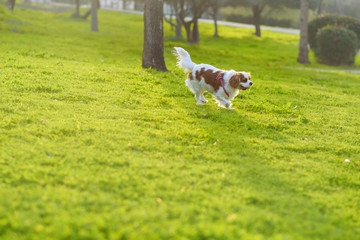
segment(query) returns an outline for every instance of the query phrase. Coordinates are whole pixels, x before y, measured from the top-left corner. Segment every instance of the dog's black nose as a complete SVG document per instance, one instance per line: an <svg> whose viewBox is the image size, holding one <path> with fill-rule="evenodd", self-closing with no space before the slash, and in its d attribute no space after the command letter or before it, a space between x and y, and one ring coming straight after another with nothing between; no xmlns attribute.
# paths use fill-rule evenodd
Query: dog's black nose
<svg viewBox="0 0 360 240"><path fill-rule="evenodd" d="M248 84L251 86L254 84L251 82Z"/></svg>

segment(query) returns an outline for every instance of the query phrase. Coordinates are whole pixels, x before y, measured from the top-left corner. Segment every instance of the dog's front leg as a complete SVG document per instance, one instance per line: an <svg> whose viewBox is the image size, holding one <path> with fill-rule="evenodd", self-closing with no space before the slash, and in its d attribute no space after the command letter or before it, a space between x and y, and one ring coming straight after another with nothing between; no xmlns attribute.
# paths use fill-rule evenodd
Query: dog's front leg
<svg viewBox="0 0 360 240"><path fill-rule="evenodd" d="M201 97L201 101L204 103L205 103L209 102L205 99L204 95L204 92L202 92L200 96Z"/></svg>
<svg viewBox="0 0 360 240"><path fill-rule="evenodd" d="M202 102L202 94L198 93L196 93L195 96L197 103L195 104L200 105L204 105Z"/></svg>
<svg viewBox="0 0 360 240"><path fill-rule="evenodd" d="M233 110L233 108L231 108L231 104L232 106L231 102L223 97L219 97L218 100L219 100L221 105L229 110Z"/></svg>

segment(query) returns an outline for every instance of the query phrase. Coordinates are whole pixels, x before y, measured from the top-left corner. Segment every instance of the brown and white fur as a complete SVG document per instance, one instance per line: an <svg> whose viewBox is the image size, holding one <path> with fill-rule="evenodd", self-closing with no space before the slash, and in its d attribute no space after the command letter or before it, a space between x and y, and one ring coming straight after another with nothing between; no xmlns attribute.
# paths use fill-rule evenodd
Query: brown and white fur
<svg viewBox="0 0 360 240"><path fill-rule="evenodd" d="M254 84L250 81L251 77L249 72L237 72L233 70L228 71L226 70L221 70L207 64L197 64L193 63L188 52L180 47L175 47L173 53L173 54L177 56L177 65L188 73L185 83L188 88L194 93L198 105L208 102L203 95L205 91L211 93L220 107L224 107L231 110L231 101L239 92L239 90L245 90ZM224 87L229 96L225 92L221 84L220 79L216 79L219 74L223 80Z"/></svg>

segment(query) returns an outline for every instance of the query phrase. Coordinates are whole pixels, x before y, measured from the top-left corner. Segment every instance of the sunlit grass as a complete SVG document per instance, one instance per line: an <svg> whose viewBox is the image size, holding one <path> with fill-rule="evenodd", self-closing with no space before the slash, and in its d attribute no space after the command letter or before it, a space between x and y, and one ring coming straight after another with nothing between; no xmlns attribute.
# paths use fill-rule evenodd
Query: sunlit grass
<svg viewBox="0 0 360 240"><path fill-rule="evenodd" d="M99 11L100 33L90 33L90 22L70 18L71 13L56 14L33 11L16 8L14 13L6 12L8 20L2 23L0 53L0 177L0 239L282 239L356 239L360 233L359 160L360 76L345 73L292 70L283 68L303 66L296 63L298 36L263 31L263 38L252 36L252 30L220 27L221 38L212 38L213 25L201 24L201 42L199 46L189 46L183 41L172 41L169 26L165 25L165 57L169 73L141 69L142 37L142 18L137 16ZM185 74L175 66L175 58L170 52L174 46L182 46L190 52L194 62L211 64L220 68L251 71L255 84L250 91L242 92L234 101L235 111L218 110L210 95L205 96L211 101L205 106L196 106L194 97L184 84Z"/></svg>

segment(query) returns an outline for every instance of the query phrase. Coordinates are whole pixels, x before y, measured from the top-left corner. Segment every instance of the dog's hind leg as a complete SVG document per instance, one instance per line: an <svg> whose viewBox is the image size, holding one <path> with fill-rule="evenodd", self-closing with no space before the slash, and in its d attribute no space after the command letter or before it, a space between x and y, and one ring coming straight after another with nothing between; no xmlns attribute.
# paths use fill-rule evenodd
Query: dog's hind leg
<svg viewBox="0 0 360 240"><path fill-rule="evenodd" d="M187 79L185 82L186 86L195 94L195 96L197 103L195 104L199 105L203 105L202 100L202 93L199 88L201 87L195 82L193 80Z"/></svg>
<svg viewBox="0 0 360 240"><path fill-rule="evenodd" d="M192 84L190 79L186 79L185 81L185 85L195 94L196 92Z"/></svg>

